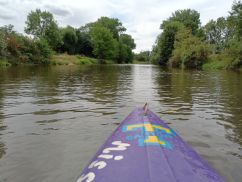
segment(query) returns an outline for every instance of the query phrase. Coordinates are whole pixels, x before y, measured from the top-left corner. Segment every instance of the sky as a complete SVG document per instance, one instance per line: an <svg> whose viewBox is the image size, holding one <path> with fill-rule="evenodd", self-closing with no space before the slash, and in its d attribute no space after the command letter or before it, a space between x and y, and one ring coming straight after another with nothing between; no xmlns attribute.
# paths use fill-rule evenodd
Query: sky
<svg viewBox="0 0 242 182"><path fill-rule="evenodd" d="M194 9L199 12L202 25L206 24L209 20L224 16L226 17L231 9L232 4L234 0L50 0L0 0L0 26L12 24L18 32L24 33L24 30L26 18L29 12L38 8L42 10L46 10L52 13L57 21L59 26L63 26L70 25L77 28L87 23L95 21L102 16L106 16L119 19L127 29L126 33L130 34L135 39L136 47L135 52L146 50L151 50L157 36L161 31L159 28L162 21L170 17L173 12L179 9Z"/></svg>

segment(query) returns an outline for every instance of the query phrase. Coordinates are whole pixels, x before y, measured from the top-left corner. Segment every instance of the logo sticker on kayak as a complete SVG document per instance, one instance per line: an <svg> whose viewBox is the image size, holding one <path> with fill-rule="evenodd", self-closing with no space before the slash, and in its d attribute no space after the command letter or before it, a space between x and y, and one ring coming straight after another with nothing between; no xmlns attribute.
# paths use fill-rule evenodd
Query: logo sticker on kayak
<svg viewBox="0 0 242 182"><path fill-rule="evenodd" d="M172 149L172 146L169 141L165 140L168 138L172 138L176 135L175 132L168 128L163 127L159 125L156 125L148 123L142 123L140 124L126 125L122 127L122 132L135 132L135 134L126 136L126 140L138 140L138 145L141 146L147 146L151 145L158 146L162 146L165 148Z"/></svg>

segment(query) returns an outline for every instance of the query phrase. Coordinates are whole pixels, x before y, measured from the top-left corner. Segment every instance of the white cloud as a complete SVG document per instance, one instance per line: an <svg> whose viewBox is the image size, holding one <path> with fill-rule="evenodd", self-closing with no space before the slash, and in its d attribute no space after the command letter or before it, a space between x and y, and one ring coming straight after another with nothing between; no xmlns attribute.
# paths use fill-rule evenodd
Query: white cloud
<svg viewBox="0 0 242 182"><path fill-rule="evenodd" d="M48 10L54 14L58 16L60 16L64 17L70 14L71 14L70 10L68 10L68 8L58 6L54 5L46 5L43 7L48 9L46 10Z"/></svg>
<svg viewBox="0 0 242 182"><path fill-rule="evenodd" d="M53 13L60 26L72 25L70 26L78 27L92 21L94 21L101 16L106 16L119 18L120 20L127 29L127 33L131 34L135 39L137 46L136 51L151 49L151 48L154 43L157 36L160 32L159 27L162 21L169 17L176 9L185 9L189 8L194 9L200 12L202 25L206 23L211 19L215 19L221 16L227 16L233 2L233 0L158 0L87 0L51 0L53 1L45 0L0 0L0 26L8 24L13 24L18 31L23 32L27 15L32 10L39 8L43 10L47 10Z"/></svg>

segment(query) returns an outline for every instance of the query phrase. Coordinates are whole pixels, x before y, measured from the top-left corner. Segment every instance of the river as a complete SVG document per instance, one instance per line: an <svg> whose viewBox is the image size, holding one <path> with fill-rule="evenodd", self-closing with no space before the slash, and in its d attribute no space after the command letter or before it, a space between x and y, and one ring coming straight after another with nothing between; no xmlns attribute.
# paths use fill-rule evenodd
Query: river
<svg viewBox="0 0 242 182"><path fill-rule="evenodd" d="M162 69L157 66L147 65L92 65L87 66L25 67L14 67L0 70L0 182L57 182L75 181L80 172L101 145L123 119L137 106L143 106L144 102L149 102L149 108L162 118L212 166L229 182L238 182L242 180L242 73L229 71L201 71L167 70Z"/></svg>

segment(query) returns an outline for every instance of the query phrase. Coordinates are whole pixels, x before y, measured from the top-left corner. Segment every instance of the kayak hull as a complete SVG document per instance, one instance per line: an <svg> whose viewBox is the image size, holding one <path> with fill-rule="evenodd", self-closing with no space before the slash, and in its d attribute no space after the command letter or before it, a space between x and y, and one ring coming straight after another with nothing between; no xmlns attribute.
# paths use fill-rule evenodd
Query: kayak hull
<svg viewBox="0 0 242 182"><path fill-rule="evenodd" d="M223 178L216 173L208 164L205 160L204 160L173 130L166 124L159 117L149 110L148 110L146 115L142 108L137 108L127 116L127 117L118 127L99 150L83 171L77 180L77 182L90 182L94 181L103 182L132 182L136 181L143 182L215 182L224 182Z"/></svg>

